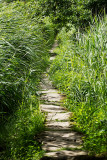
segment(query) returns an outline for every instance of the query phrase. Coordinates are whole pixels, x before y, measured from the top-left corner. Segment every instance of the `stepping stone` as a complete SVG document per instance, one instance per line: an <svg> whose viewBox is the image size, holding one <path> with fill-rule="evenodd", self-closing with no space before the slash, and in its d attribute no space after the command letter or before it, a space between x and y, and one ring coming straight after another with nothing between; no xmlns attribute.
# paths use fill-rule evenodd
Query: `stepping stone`
<svg viewBox="0 0 107 160"><path fill-rule="evenodd" d="M62 106L64 104L60 101L50 101L42 100L41 98L41 102L47 105L52 105L56 106L54 105L58 106Z"/></svg>
<svg viewBox="0 0 107 160"><path fill-rule="evenodd" d="M66 122L61 122L51 121L46 123L46 127L50 130L70 130L70 125L68 121Z"/></svg>
<svg viewBox="0 0 107 160"><path fill-rule="evenodd" d="M47 112L49 113L53 112L51 113L55 112L56 113L65 112L66 110L62 107L54 105L51 105L41 104L40 107L43 112Z"/></svg>
<svg viewBox="0 0 107 160"><path fill-rule="evenodd" d="M70 114L72 113L69 112L65 112L67 113L48 113L47 116L47 121L56 121L54 120L63 121L67 120L65 121L69 120Z"/></svg>
<svg viewBox="0 0 107 160"><path fill-rule="evenodd" d="M47 75L44 73L43 75L43 79L41 83L40 81L41 90L44 91L51 89L54 89L52 85L52 83L49 79ZM41 92L41 91L40 90L40 92Z"/></svg>
<svg viewBox="0 0 107 160"><path fill-rule="evenodd" d="M54 49L58 46L57 40L55 40L55 44L54 42L52 49L51 48L50 53L54 53Z"/></svg>
<svg viewBox="0 0 107 160"><path fill-rule="evenodd" d="M57 93L59 92L55 89L47 89L49 90L38 91L43 94L48 93Z"/></svg>
<svg viewBox="0 0 107 160"><path fill-rule="evenodd" d="M56 58L54 57L50 57L50 61L54 60Z"/></svg>
<svg viewBox="0 0 107 160"><path fill-rule="evenodd" d="M62 159L62 157L67 157L67 159L69 159L69 160L74 160L69 158L77 157L76 156L81 156L81 155L83 156L83 155L87 155L87 153L83 151L67 151L67 150L63 150L64 151L48 152L48 153L47 152L45 156L47 156L47 157L56 157L59 158L59 160L61 160ZM60 158L61 158L61 159Z"/></svg>
<svg viewBox="0 0 107 160"><path fill-rule="evenodd" d="M65 142L72 141L70 142L75 142L77 144L78 143L82 143L81 136L79 135L75 132L73 132L69 130L68 131L66 130L58 130L54 131L46 131L41 135L46 138L45 139L44 142L46 140L48 142L47 140L52 138L53 136L54 138L57 142L62 142L59 140L65 140Z"/></svg>
<svg viewBox="0 0 107 160"><path fill-rule="evenodd" d="M49 92L45 94L44 93L41 97L41 100L49 101L50 102L54 102L55 101L56 102L61 100L61 95L56 92L54 93L55 92L51 93Z"/></svg>
<svg viewBox="0 0 107 160"><path fill-rule="evenodd" d="M43 138L42 143L43 141L43 146L42 148L46 151L54 151L65 148L76 148L80 147L82 141L81 140L81 136L79 136L76 132L66 131L45 131L43 135L42 136Z"/></svg>

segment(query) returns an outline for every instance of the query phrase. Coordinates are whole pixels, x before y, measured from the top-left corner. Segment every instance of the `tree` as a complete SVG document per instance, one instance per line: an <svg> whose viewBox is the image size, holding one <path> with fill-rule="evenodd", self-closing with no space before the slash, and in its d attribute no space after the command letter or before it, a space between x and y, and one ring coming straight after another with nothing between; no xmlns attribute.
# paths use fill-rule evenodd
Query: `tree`
<svg viewBox="0 0 107 160"><path fill-rule="evenodd" d="M42 15L45 16L50 16L51 19L57 28L59 28L59 29L64 26L68 23L71 23L78 27L79 26L84 27L86 25L90 18L90 14L89 10L85 9L84 5L85 5L84 1L82 0L39 0L38 2L42 8Z"/></svg>

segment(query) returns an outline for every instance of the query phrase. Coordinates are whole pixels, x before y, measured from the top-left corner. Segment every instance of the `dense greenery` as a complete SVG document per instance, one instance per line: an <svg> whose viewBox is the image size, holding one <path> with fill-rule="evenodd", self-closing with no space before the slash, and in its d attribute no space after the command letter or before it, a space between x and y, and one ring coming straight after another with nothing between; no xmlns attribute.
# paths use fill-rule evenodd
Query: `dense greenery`
<svg viewBox="0 0 107 160"><path fill-rule="evenodd" d="M37 141L35 137L39 132L43 130L44 126L44 117L42 113L40 113L39 109L38 94L37 96L38 85L42 74L45 70L48 64L48 50L53 42L54 35L52 26L50 22L45 18L34 16L38 6L36 2L29 2L25 4L24 2L14 2L9 4L4 3L0 3L0 150L2 151L0 155L0 159L8 159L9 155L11 158L9 159L18 159L29 158L29 156L33 156L37 159L38 154L40 149ZM4 157L4 150L6 150L7 157Z"/></svg>
<svg viewBox="0 0 107 160"><path fill-rule="evenodd" d="M91 20L90 16L91 14L90 10L88 10L85 6L86 2L74 0L39 0L39 5L41 6L42 10L42 15L45 16L50 16L51 19L53 23L56 30L60 30L61 28L61 27L65 26L69 28L68 23L73 24L75 24L76 27L80 27L83 28L88 25L90 20Z"/></svg>
<svg viewBox="0 0 107 160"><path fill-rule="evenodd" d="M105 0L87 0L86 5L87 8L92 10L92 13L98 15L98 14L102 15L102 13L106 12L107 14L107 1Z"/></svg>
<svg viewBox="0 0 107 160"><path fill-rule="evenodd" d="M76 32L75 27L70 30L66 33L66 28L62 28L61 32L58 34L57 39L60 40L60 46L54 51L58 54L51 67L50 73L53 81L54 79L54 85L58 87L60 90L66 94L67 98L65 102L66 107L70 110L73 111L74 115L73 120L78 123L76 124L81 130L81 131L85 133L85 140L84 145L85 149L89 150L93 153L99 153L106 152L106 146L107 124L107 47L106 43L107 35L107 16L105 19L97 23L92 26L91 25L89 30L85 33ZM74 39L74 32L77 35Z"/></svg>
<svg viewBox="0 0 107 160"><path fill-rule="evenodd" d="M71 24L75 25L76 28L78 28L78 27L83 29L88 26L91 21L91 14L96 15L99 13L101 15L103 15L105 11L106 13L107 11L107 4L106 0L38 0L38 2L40 6L39 10L42 15L45 16L49 16L51 19L53 23L56 30L60 30L62 28L60 27L66 26L66 28L69 28L68 23L71 25Z"/></svg>
<svg viewBox="0 0 107 160"><path fill-rule="evenodd" d="M15 160L20 159L34 159L38 160L42 154L39 142L37 136L44 128L44 115L40 112L38 96L39 83L42 77L41 76L46 69L49 63L49 57L48 53L54 39L54 32L58 33L57 38L60 46L55 51L58 55L57 57L51 65L50 74L54 84L56 86L68 96L65 102L66 107L74 113L72 121L75 121L77 125L85 134L84 148L93 153L102 153L106 151L106 141L107 127L106 129L107 121L106 117L107 97L107 39L107 20L106 16L100 20L92 16L98 15L98 17L104 15L107 11L107 4L106 0L29 0L1 0L0 3L0 159L11 159Z"/></svg>

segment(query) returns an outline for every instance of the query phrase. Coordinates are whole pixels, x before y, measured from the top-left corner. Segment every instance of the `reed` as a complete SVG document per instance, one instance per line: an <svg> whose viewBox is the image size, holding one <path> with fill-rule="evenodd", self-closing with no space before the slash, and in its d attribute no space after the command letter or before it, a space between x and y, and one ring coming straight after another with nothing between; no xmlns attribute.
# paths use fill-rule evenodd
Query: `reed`
<svg viewBox="0 0 107 160"><path fill-rule="evenodd" d="M57 38L60 40L59 48L54 51L58 53L58 55L54 61L51 66L50 73L52 79L54 79L54 85L56 86L63 92L68 96L65 103L66 107L73 111L75 116L74 118L77 122L77 126L85 133L86 137L84 144L85 149L86 149L92 153L101 153L106 152L106 127L107 121L106 117L107 109L107 47L106 43L107 35L107 17L103 18L105 19L100 19L100 21L95 18L94 23L86 32L82 33L78 30L78 32L73 28L71 28L71 31L67 32L65 27L62 29Z"/></svg>
<svg viewBox="0 0 107 160"><path fill-rule="evenodd" d="M48 49L49 50L53 42L54 37L54 33L53 28L51 23L46 24L46 20L41 17L36 17L35 13L38 7L35 2L29 2L25 3L21 1L16 2L8 3L0 3L0 65L0 151L1 149L0 156L3 159L23 159L35 156L37 160L41 151L40 145L38 141L35 137L44 129L44 115L40 112L39 107L39 98L37 92L39 88L39 83L41 79L41 75L45 70L48 65L49 61Z"/></svg>

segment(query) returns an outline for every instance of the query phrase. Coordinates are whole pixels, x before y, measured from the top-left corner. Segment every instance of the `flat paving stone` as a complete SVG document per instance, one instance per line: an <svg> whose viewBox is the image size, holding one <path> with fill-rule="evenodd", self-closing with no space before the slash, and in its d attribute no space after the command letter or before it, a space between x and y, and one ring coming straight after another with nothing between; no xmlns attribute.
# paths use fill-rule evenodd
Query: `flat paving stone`
<svg viewBox="0 0 107 160"><path fill-rule="evenodd" d="M39 92L48 90L53 89L55 88L52 86L52 82L50 81L48 76L46 72L45 74L44 72L42 80L40 83L41 89Z"/></svg>
<svg viewBox="0 0 107 160"><path fill-rule="evenodd" d="M54 105L52 105L40 104L40 107L43 112L54 113L52 112L57 113L61 113L62 111L62 113L66 111L63 107Z"/></svg>
<svg viewBox="0 0 107 160"><path fill-rule="evenodd" d="M46 123L46 127L50 130L70 130L70 125L68 121L66 122L65 122L51 121Z"/></svg>
<svg viewBox="0 0 107 160"><path fill-rule="evenodd" d="M55 152L50 152L46 153L45 157L46 156L55 157L59 157L57 158L61 157L65 157L65 156L69 158L72 157L70 158L83 155L87 155L87 153L83 151L72 151L62 150L64 151L61 151L57 152L59 151ZM59 159L59 160L60 160L61 159Z"/></svg>
<svg viewBox="0 0 107 160"><path fill-rule="evenodd" d="M50 53L54 53L54 49L58 46L57 40L55 40L55 44L54 42L52 49L50 49Z"/></svg>
<svg viewBox="0 0 107 160"><path fill-rule="evenodd" d="M61 95L56 92L54 93L47 92L49 93L44 94L41 96L41 100L49 101L53 102L51 101L56 101L54 102L59 101L61 100Z"/></svg>
<svg viewBox="0 0 107 160"><path fill-rule="evenodd" d="M79 148L78 144L71 144L69 143L67 144L64 142L65 143L61 142L60 145L56 145L56 143L52 142L54 143L50 142L49 141L48 145L45 146L45 142L42 148L44 150L47 152L50 151L50 152L53 151L58 151L59 149L59 152L62 148L62 150L68 150L66 149L71 150L69 149L73 150L71 149L79 150ZM65 149L63 149L63 148L64 148Z"/></svg>
<svg viewBox="0 0 107 160"><path fill-rule="evenodd" d="M49 90L46 90L38 91L43 94L50 93L58 93L58 90L54 89L47 89Z"/></svg>
<svg viewBox="0 0 107 160"><path fill-rule="evenodd" d="M75 144L80 143L82 143L81 137L78 133L77 135L77 132L69 131L71 130L68 131L64 130L66 131L62 130L64 131L58 130L54 131L45 131L42 136L46 136L45 137L48 143L50 141L53 136L54 140L58 141L56 142L62 142L60 140L64 141L65 140L68 144L68 141L70 141L72 142L70 143L75 142Z"/></svg>
<svg viewBox="0 0 107 160"><path fill-rule="evenodd" d="M66 121L64 120L68 121L71 113L69 112L63 113L59 113L55 112L57 113L48 113L47 116L47 121L56 121L54 120L62 121Z"/></svg>
<svg viewBox="0 0 107 160"><path fill-rule="evenodd" d="M80 147L81 143L82 143L81 138L82 137L75 132L65 131L46 131L45 130L44 135L41 135L46 138L44 139L43 137L42 143L43 141L43 149L46 151L53 151L63 148L76 148Z"/></svg>
<svg viewBox="0 0 107 160"><path fill-rule="evenodd" d="M50 61L54 60L56 58L54 57L50 57Z"/></svg>

